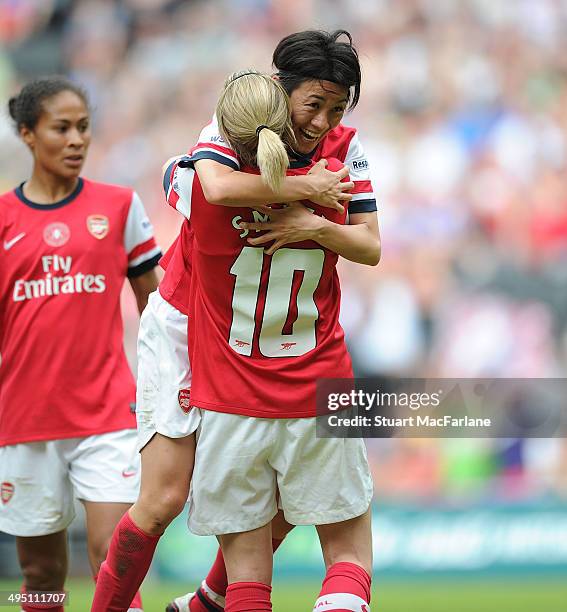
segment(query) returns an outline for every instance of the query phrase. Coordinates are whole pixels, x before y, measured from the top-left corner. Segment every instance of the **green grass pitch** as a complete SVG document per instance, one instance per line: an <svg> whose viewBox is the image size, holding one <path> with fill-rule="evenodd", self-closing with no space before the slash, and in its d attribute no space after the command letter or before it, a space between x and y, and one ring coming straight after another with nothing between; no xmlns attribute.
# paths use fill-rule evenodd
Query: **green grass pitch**
<svg viewBox="0 0 567 612"><path fill-rule="evenodd" d="M373 593L372 612L567 612L567 581L529 577L515 579L479 581L475 580L457 581L452 579L440 580L414 580L384 581L381 585L379 579ZM272 599L274 612L310 612L320 584L295 583L287 582L275 582ZM176 583L162 583L149 578L142 591L145 612L163 612L165 604L171 597L186 591L186 586ZM91 580L86 579L70 579L66 585L71 597L65 612L89 612L93 588ZM0 590L20 589L17 581L1 581Z"/></svg>

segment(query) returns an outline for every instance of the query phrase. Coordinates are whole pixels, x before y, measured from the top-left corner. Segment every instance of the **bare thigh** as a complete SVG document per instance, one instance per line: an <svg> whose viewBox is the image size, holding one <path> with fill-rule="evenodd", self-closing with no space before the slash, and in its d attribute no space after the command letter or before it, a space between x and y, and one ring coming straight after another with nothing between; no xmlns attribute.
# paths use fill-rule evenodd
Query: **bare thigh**
<svg viewBox="0 0 567 612"><path fill-rule="evenodd" d="M370 507L366 513L353 519L337 523L317 526L318 533L325 563L327 569L338 562L350 562L363 567L370 575L372 570L372 545L371 522L371 512Z"/></svg>
<svg viewBox="0 0 567 612"><path fill-rule="evenodd" d="M169 438L158 433L152 439L141 451L141 458L142 468L140 493L138 499L130 510L130 515L133 520L141 529L147 533L156 535L161 534L174 518L181 513L188 497L195 457L195 434L180 438Z"/></svg>

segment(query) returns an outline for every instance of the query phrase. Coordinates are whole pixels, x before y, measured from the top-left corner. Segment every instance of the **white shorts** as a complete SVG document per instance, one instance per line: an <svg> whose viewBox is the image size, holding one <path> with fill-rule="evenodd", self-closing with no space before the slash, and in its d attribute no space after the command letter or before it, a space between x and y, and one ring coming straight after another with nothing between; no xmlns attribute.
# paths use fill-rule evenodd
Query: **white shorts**
<svg viewBox="0 0 567 612"><path fill-rule="evenodd" d="M197 535L215 535L248 531L265 525L276 515L278 507L277 495L287 521L295 525L316 525L340 522L362 515L369 507L373 492L373 486L364 443L361 439L330 439L317 438L315 432L316 418L265 419L201 410L201 423L197 433L198 439L189 510L189 529Z"/></svg>
<svg viewBox="0 0 567 612"><path fill-rule="evenodd" d="M199 412L191 409L190 402L191 372L188 353L187 316L180 312L162 297L158 290L149 295L148 303L141 316L138 338L137 354L138 358L137 393L136 409L138 433L138 450L142 449L156 433L172 438L186 437L197 429L200 418Z"/></svg>
<svg viewBox="0 0 567 612"><path fill-rule="evenodd" d="M86 437L8 445L0 448L0 530L12 535L27 537L48 535L66 529L74 518L74 498L91 502L108 502L131 503L137 500L140 477L140 459L136 449L136 433L134 428Z"/></svg>

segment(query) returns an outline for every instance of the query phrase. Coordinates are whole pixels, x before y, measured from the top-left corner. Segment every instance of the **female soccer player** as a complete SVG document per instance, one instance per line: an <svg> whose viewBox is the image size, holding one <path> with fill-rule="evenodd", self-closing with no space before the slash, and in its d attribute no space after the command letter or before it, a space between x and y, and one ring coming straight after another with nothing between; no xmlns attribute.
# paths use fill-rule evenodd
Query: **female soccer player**
<svg viewBox="0 0 567 612"><path fill-rule="evenodd" d="M91 181L80 176L91 138L88 102L84 91L67 79L56 77L32 81L9 101L9 111L19 134L33 156L32 176L17 188L0 196L0 237L4 249L0 277L0 480L1 484L0 529L16 536L17 548L24 579L23 592L63 590L67 571L66 529L74 517L73 497L83 502L86 512L89 561L95 578L115 525L137 496L139 480L134 411L135 385L124 354L120 298L124 278L128 278L141 312L157 283L154 268L161 254L154 240L153 231L138 195L130 189ZM23 605L23 610L64 610L60 603L36 605L33 595ZM142 609L139 594L132 595L131 610Z"/></svg>
<svg viewBox="0 0 567 612"><path fill-rule="evenodd" d="M274 52L273 63L277 71L276 75L291 97L292 119L297 151L313 161L332 156L347 164L354 184L353 195L349 208L349 225L342 226L320 221L309 223L302 208L295 206L271 214L269 222L259 223L256 219L240 226L246 231L268 230L265 235L249 240L255 247L274 240L268 252L273 253L277 247L310 237L323 246L351 260L374 265L379 260L380 246L375 202L369 175L369 167L355 130L340 124L345 110L355 106L359 98L361 75L359 61L348 32L340 30L335 32L308 31L292 34L281 41ZM370 598L370 514L366 512L359 517L337 524L318 525L327 571L318 606L325 600L328 610L348 608L347 603L360 610ZM269 191L259 178L239 171L237 153L226 143L219 142L219 134L214 123L203 131L192 153L196 160L195 167L207 199L216 203L231 202L243 204L252 200L252 192L260 198L268 196ZM243 389L228 382L222 371L221 376L210 379L214 384L222 380L231 396L240 398L239 407L254 398L263 397L259 391L267 387L260 382L259 388L250 383ZM195 483L202 482L198 466L193 477ZM195 384L194 380L192 401L198 406ZM224 394L225 400L223 410L230 406L230 398ZM254 334L265 325L256 322ZM232 528L240 523L231 517ZM271 356L273 362L281 364L282 360ZM258 304L258 315L262 314L262 305ZM318 375L330 376L331 370ZM288 393L286 403L293 404ZM244 568L241 559L236 568ZM242 266L248 263L243 259L238 262ZM259 340L253 335L254 344ZM265 590L258 597L266 596Z"/></svg>
<svg viewBox="0 0 567 612"><path fill-rule="evenodd" d="M321 377L350 378L353 372L338 319L340 291L335 267L339 253L355 262L376 264L379 257L378 231L371 235L372 220L345 227L345 215L315 206L315 215L300 203L268 214L276 220L258 224L246 210L212 206L204 200L194 170L178 171L172 182L173 190L185 202L176 209L188 211L194 233L189 328L189 344L193 362L191 404L202 409L192 488L189 525L195 534L219 536L228 576L226 611L270 610L271 554L271 521L277 511L277 495L288 523L317 525L328 573L315 608L330 610L367 610L370 597L371 545L369 504L373 490L362 440L318 439L315 435L315 381ZM246 147L240 143L250 141L254 122L236 91L236 81L224 91L217 110L220 133L245 162ZM329 81L322 83L316 97L329 96L334 105L348 100L346 89ZM198 144L184 163L198 163L203 147ZM303 158L293 165L297 173L312 162ZM249 231L267 229L265 236L251 237ZM266 128L256 120L256 133L261 135ZM349 211L353 217L375 213ZM265 253L260 245L274 241ZM210 239L210 227L215 227L215 239Z"/></svg>

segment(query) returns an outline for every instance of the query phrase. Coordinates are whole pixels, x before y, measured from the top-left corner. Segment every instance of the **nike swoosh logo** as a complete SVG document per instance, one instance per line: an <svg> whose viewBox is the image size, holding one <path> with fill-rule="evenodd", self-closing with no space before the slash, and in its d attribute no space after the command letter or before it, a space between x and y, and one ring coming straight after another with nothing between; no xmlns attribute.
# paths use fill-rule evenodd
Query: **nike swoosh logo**
<svg viewBox="0 0 567 612"><path fill-rule="evenodd" d="M4 241L3 246L4 246L4 250L8 250L24 237L26 235L25 233L21 233L8 241Z"/></svg>
<svg viewBox="0 0 567 612"><path fill-rule="evenodd" d="M137 472L135 471L129 472L125 470L122 471L122 475L124 478L128 478L133 476L136 475Z"/></svg>

